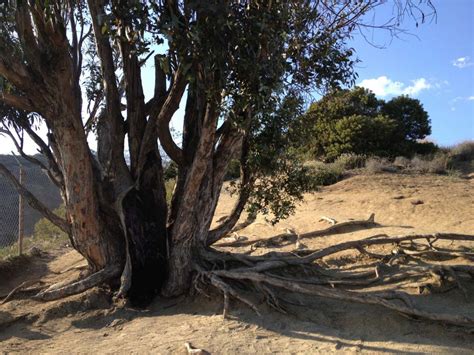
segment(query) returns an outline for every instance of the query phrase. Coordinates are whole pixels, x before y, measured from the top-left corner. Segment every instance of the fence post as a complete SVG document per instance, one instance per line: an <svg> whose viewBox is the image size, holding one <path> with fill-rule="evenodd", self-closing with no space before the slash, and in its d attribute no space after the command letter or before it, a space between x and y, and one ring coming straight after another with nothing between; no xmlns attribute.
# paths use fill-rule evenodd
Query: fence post
<svg viewBox="0 0 474 355"><path fill-rule="evenodd" d="M19 194L19 205L18 226L18 247L19 255L22 255L23 251L24 228L24 200L22 194ZM20 167L19 180L20 184L23 185L24 175L23 167L20 163Z"/></svg>

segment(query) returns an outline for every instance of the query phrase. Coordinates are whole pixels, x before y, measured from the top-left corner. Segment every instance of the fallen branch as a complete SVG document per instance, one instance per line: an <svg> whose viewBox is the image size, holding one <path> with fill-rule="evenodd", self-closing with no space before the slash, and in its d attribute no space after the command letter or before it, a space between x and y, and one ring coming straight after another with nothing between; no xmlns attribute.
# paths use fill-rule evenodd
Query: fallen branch
<svg viewBox="0 0 474 355"><path fill-rule="evenodd" d="M285 233L270 237L260 238L256 240L239 241L227 243L222 243L216 244L216 246L223 247L237 247L250 246L259 247L276 246L281 245L282 242L286 242L293 243L300 239L337 234L347 232L347 227L362 227L369 228L379 225L374 221L375 215L371 214L367 220L353 220L334 224L329 227L324 229L301 234L296 233L294 230L289 230Z"/></svg>
<svg viewBox="0 0 474 355"><path fill-rule="evenodd" d="M22 283L11 291L0 303L0 305L3 304L4 304L11 300L15 294L19 292L24 288L31 286L42 281L36 280L29 280Z"/></svg>

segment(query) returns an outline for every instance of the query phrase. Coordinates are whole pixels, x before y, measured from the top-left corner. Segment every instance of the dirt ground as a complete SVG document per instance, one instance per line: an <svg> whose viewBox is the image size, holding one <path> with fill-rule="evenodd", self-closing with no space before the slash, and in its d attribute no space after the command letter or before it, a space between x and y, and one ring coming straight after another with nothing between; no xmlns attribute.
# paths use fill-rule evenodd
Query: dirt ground
<svg viewBox="0 0 474 355"><path fill-rule="evenodd" d="M194 298L158 299L145 311L130 309L112 309L107 295L97 288L86 293L58 301L41 303L25 297L0 305L0 353L115 353L187 354L183 343L188 342L213 354L238 353L322 353L340 351L347 352L394 353L472 353L474 349L474 331L411 319L383 308L319 298L288 295L287 314L280 313L263 304L259 305L262 316L257 316L251 309L232 301L229 320L222 317L222 298L216 291L211 299L201 296ZM447 176L421 175L380 174L374 176L358 175L306 196L294 216L272 227L262 217L238 234L250 240L277 235L290 228L299 234L325 228L328 222L318 221L322 215L341 221L352 219L365 219L373 212L379 227L303 240L309 249L317 249L345 241L364 238L383 232L391 236L420 233L451 232L472 234L474 230L474 180ZM45 253L9 270L0 270L0 298L26 280L41 280L46 283L69 282L80 275L76 267L85 264L80 256L69 248ZM472 280L464 284L468 298L457 288L444 293L413 296L416 304L433 312L450 312L474 316L474 286ZM219 204L216 220L226 215L232 207L233 199L225 192ZM346 258L355 258L356 252L327 258L326 263L336 263ZM473 260L459 259L452 262L473 266ZM274 250L293 250L295 245L287 245ZM459 244L473 249L474 243L464 242ZM240 251L249 251L249 245L233 249ZM270 251L265 247L255 250L256 254Z"/></svg>

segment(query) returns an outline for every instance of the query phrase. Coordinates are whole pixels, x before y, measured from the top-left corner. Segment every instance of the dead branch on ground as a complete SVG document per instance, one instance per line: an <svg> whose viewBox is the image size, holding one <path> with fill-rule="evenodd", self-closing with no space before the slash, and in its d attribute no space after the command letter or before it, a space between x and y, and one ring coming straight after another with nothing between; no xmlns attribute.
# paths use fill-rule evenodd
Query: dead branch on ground
<svg viewBox="0 0 474 355"><path fill-rule="evenodd" d="M351 220L339 223L337 223L334 219L330 219L334 224L325 229L299 234L293 229L288 229L285 233L270 237L267 237L254 240L236 240L235 242L225 243L219 243L215 246L222 247L235 247L252 246L253 248L262 247L282 246L283 242L293 243L301 239L344 233L350 228L357 227L357 228L361 227L368 228L374 227L379 225L375 222L375 215L371 214L367 220Z"/></svg>

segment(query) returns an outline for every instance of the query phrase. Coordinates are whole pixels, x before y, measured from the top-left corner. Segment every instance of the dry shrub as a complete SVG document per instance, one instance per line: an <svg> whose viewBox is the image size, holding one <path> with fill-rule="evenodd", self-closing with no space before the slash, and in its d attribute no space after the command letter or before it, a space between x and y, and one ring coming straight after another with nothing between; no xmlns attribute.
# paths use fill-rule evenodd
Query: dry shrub
<svg viewBox="0 0 474 355"><path fill-rule="evenodd" d="M448 161L448 157L444 154L438 154L433 157L433 159L428 162L428 172L431 173L442 174L446 173Z"/></svg>
<svg viewBox="0 0 474 355"><path fill-rule="evenodd" d="M442 153L434 156L430 158L426 158L424 159L416 155L410 162L409 168L413 171L419 173L430 173L443 174L447 172L448 156Z"/></svg>
<svg viewBox="0 0 474 355"><path fill-rule="evenodd" d="M366 155L350 153L344 153L337 158L334 163L335 164L339 166L345 170L350 170L364 167L367 160L367 156Z"/></svg>
<svg viewBox="0 0 474 355"><path fill-rule="evenodd" d="M474 160L474 141L465 141L451 148L449 152L449 156L453 159L460 161L470 161Z"/></svg>
<svg viewBox="0 0 474 355"><path fill-rule="evenodd" d="M397 156L399 157L396 157L393 163L394 166L401 169L405 169L409 167L410 165L410 159L406 158L408 157L401 156Z"/></svg>
<svg viewBox="0 0 474 355"><path fill-rule="evenodd" d="M391 164L389 160L385 158L376 157L372 157L366 160L365 168L367 172L372 174L384 172L395 172L397 171L396 167Z"/></svg>

